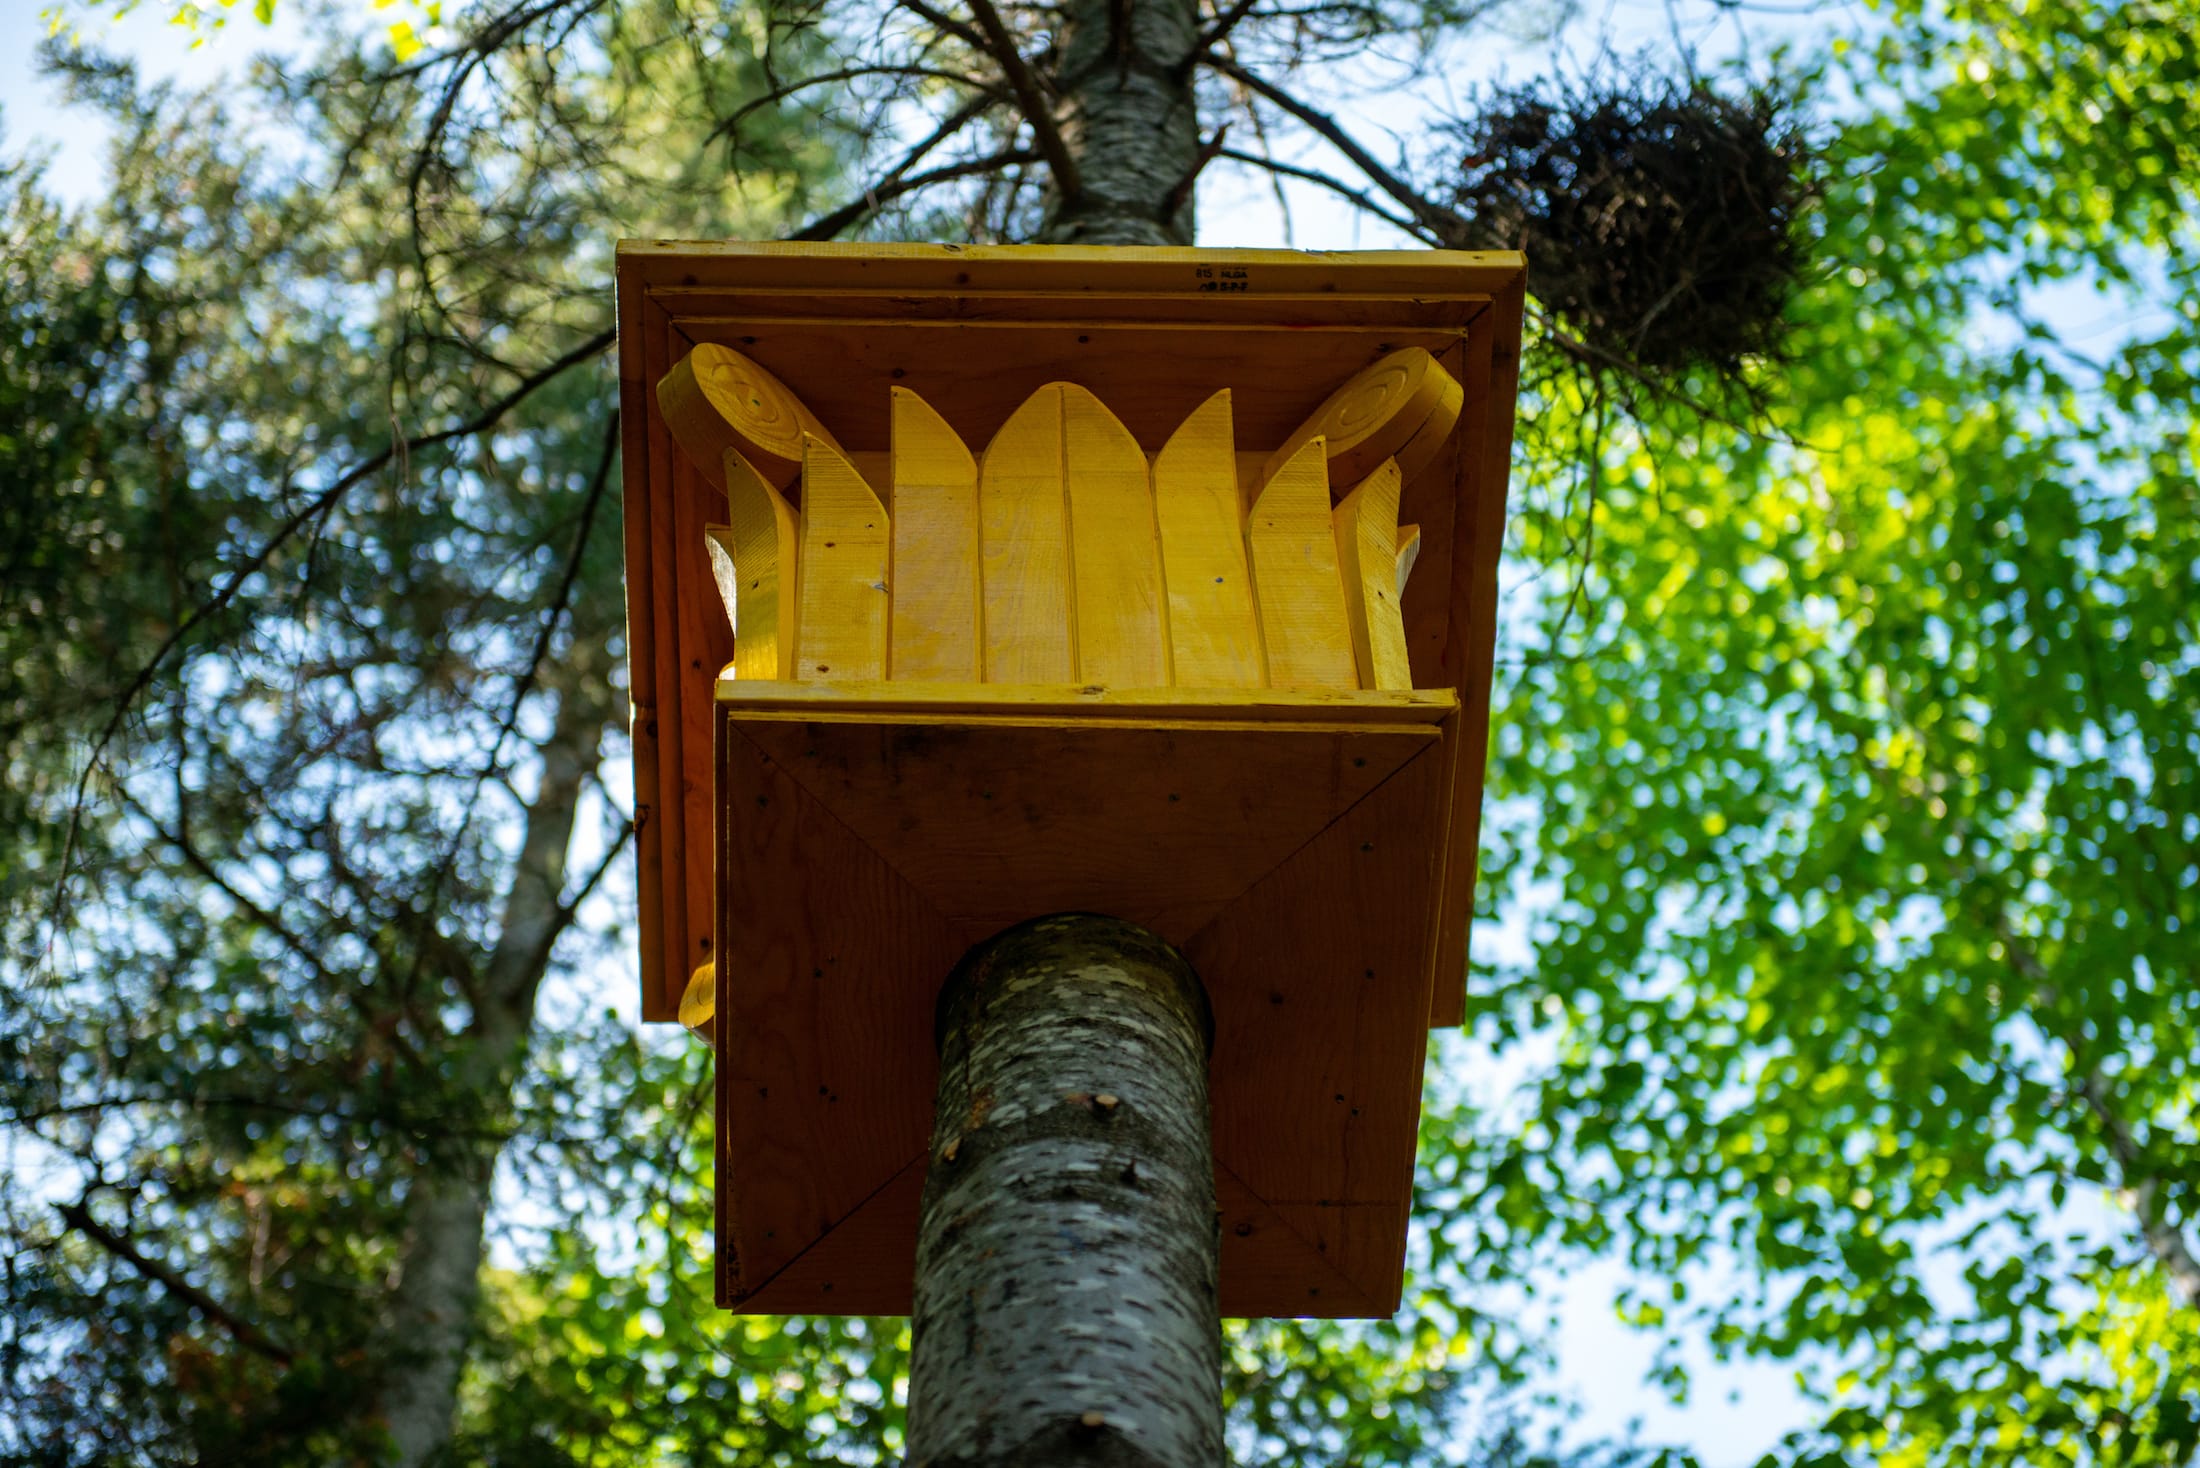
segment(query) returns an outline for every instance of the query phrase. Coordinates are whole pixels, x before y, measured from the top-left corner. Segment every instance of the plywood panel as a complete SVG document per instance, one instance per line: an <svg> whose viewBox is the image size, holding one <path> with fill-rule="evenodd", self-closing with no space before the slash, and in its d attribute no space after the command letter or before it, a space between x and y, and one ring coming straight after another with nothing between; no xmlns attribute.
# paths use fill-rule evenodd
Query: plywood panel
<svg viewBox="0 0 2200 1468"><path fill-rule="evenodd" d="M1077 680L1119 687L1158 687L1169 685L1159 550L1148 461L1137 442L1099 399L1076 385L1062 385L1062 457L1068 508Z"/></svg>
<svg viewBox="0 0 2200 1468"><path fill-rule="evenodd" d="M732 1191L733 1296L750 1294L858 1209L925 1147L936 1062L931 1036L932 996L968 942L884 862L814 802L797 782L730 726L722 735L720 779L727 812L722 918L727 954L719 966L718 1118ZM829 896L815 885L830 873Z"/></svg>
<svg viewBox="0 0 2200 1468"><path fill-rule="evenodd" d="M1183 946L1195 969L1209 979L1216 1015L1215 1066L1234 1080L1213 1090L1216 1159L1317 1244L1339 1270L1377 1300L1390 1298L1404 1239L1381 1240L1348 1220L1345 1205L1398 1204L1410 1196L1429 1000L1428 980L1445 760L1434 748L1413 760L1229 907ZM1353 913L1351 923L1305 920L1309 913Z"/></svg>
<svg viewBox="0 0 2200 1468"><path fill-rule="evenodd" d="M720 1304L759 1314L832 1314L905 1315L910 1314L916 1233L927 1159L921 1149L905 1166L846 1217L775 1274L751 1286L746 1294L721 1292ZM929 1126L930 1096L925 1097L923 1115Z"/></svg>
<svg viewBox="0 0 2200 1468"><path fill-rule="evenodd" d="M1248 518L1247 542L1265 657L1266 681L1273 688L1349 688L1359 686L1333 534L1324 445L1316 438L1270 476L1260 490Z"/></svg>
<svg viewBox="0 0 2200 1468"><path fill-rule="evenodd" d="M1160 532L1171 656L1171 683L1187 688L1258 687L1264 680L1258 627L1247 560L1244 513L1236 473L1231 391L1216 392L1176 429L1153 462L1156 517Z"/></svg>
<svg viewBox="0 0 2200 1468"><path fill-rule="evenodd" d="M1364 1318L1392 1313L1341 1272L1316 1245L1255 1193L1226 1166L1216 1166L1216 1204L1222 1239L1218 1299L1224 1317L1289 1316L1316 1318Z"/></svg>
<svg viewBox="0 0 2200 1468"><path fill-rule="evenodd" d="M893 546L890 579L892 595L889 666L893 678L978 682L982 677L980 614L977 465L963 441L916 392L894 387L891 456Z"/></svg>
<svg viewBox="0 0 2200 1468"><path fill-rule="evenodd" d="M1121 915L1180 942L1404 763L1434 746L1438 735L1430 724L1337 724L1315 729L1260 722L1219 726L1055 723L908 724L778 717L733 705L737 727L945 917L979 936L1048 911L1087 910Z"/></svg>
<svg viewBox="0 0 2200 1468"><path fill-rule="evenodd" d="M1062 466L1063 395L1058 384L1034 391L989 443L980 465L979 496L985 680L995 683L1067 683L1076 679L1070 594L1068 528Z"/></svg>

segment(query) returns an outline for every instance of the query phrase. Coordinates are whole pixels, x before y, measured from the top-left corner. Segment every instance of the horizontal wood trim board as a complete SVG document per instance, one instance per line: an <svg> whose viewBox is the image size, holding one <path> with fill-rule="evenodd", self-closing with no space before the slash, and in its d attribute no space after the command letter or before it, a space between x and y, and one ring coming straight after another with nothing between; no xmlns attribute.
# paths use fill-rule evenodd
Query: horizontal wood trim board
<svg viewBox="0 0 2200 1468"><path fill-rule="evenodd" d="M943 713L1061 715L1080 720L1109 716L1164 717L1170 720L1217 718L1262 722L1272 718L1388 722L1436 723L1460 706L1455 689L1297 691L1280 689L1232 690L1145 689L1034 685L971 685L886 682L832 684L752 681L720 677L716 702L745 714L787 710L824 715L839 709L875 722L901 714Z"/></svg>

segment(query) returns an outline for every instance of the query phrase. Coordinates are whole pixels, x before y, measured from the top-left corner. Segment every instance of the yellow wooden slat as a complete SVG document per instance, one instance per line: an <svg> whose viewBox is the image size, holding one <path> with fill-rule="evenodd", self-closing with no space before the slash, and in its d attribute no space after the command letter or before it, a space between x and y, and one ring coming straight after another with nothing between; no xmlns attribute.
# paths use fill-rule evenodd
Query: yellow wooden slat
<svg viewBox="0 0 2200 1468"><path fill-rule="evenodd" d="M1410 478L1430 463L1458 420L1465 399L1461 385L1427 350L1413 346L1389 353L1345 382L1273 452L1264 470L1261 482L1292 459L1306 443L1319 436L1326 442L1333 481L1353 485L1368 476L1384 459L1397 458L1402 474Z"/></svg>
<svg viewBox="0 0 2200 1468"><path fill-rule="evenodd" d="M730 523L723 537L712 536L731 563L734 588L735 677L746 680L781 680L795 677L794 646L798 622L800 517L735 449L724 453L720 468L727 492Z"/></svg>
<svg viewBox="0 0 2200 1468"><path fill-rule="evenodd" d="M981 677L978 503L978 474L975 460L954 430L917 394L899 386L892 389L891 463L893 548L891 565L892 597L889 666L893 678L974 681Z"/></svg>
<svg viewBox="0 0 2200 1468"><path fill-rule="evenodd" d="M1244 514L1236 475L1231 392L1227 388L1214 394L1185 420L1155 458L1153 476L1168 612L1172 683L1187 688L1258 687L1263 681L1259 633L1246 556Z"/></svg>
<svg viewBox="0 0 2200 1468"><path fill-rule="evenodd" d="M978 475L985 681L1011 683L1067 683L1076 679L1069 582L1069 548L1062 459L1063 395L1059 384L1049 384L1031 395L1003 425L984 452Z"/></svg>
<svg viewBox="0 0 2200 1468"><path fill-rule="evenodd" d="M1138 443L1099 399L1082 387L1062 383L1063 433L1062 453L1069 518L1077 677L1083 681L1121 687L1155 687L1169 685L1160 560L1148 461Z"/></svg>
<svg viewBox="0 0 2200 1468"><path fill-rule="evenodd" d="M805 681L883 680L887 670L888 558L891 532L888 513L865 480L836 448L812 437L805 444L797 677Z"/></svg>
<svg viewBox="0 0 2200 1468"><path fill-rule="evenodd" d="M1335 540L1359 682L1365 688L1398 689L1412 686L1400 601L1398 507L1402 476L1395 460L1385 460L1340 501L1334 512Z"/></svg>
<svg viewBox="0 0 2200 1468"><path fill-rule="evenodd" d="M1421 550L1422 538L1420 525L1399 525L1396 538L1396 591L1402 603L1406 587Z"/></svg>
<svg viewBox="0 0 2200 1468"><path fill-rule="evenodd" d="M837 440L776 376L743 354L712 342L695 346L658 383L657 394L663 420L682 449L707 478L719 474L725 453L738 450L773 487L783 489L793 482L802 467L805 435L838 449Z"/></svg>
<svg viewBox="0 0 2200 1468"><path fill-rule="evenodd" d="M1248 517L1247 543L1260 622L1268 686L1275 688L1354 688L1358 681L1337 558L1328 488L1326 443L1315 437L1269 477Z"/></svg>

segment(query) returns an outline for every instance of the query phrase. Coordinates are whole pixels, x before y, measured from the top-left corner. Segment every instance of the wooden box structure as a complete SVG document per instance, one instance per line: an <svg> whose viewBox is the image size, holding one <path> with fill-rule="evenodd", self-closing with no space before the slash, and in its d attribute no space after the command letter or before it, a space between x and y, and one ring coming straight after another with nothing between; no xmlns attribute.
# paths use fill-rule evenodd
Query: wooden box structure
<svg viewBox="0 0 2200 1468"><path fill-rule="evenodd" d="M645 1016L671 1020L698 975L718 1044L719 1301L750 1312L907 1313L935 1074L933 1000L964 949L1010 923L1053 910L1101 911L1147 925L1188 952L1218 1016L1212 1079L1225 1315L1387 1315L1398 1302L1427 1032L1461 1017L1524 274L1518 255L638 242L620 245L617 282Z"/></svg>

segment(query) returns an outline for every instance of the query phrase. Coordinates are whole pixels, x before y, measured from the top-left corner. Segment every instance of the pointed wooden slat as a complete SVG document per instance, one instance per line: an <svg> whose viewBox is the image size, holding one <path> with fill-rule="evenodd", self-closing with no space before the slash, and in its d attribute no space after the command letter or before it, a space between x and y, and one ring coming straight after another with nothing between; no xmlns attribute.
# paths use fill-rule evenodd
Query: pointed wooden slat
<svg viewBox="0 0 2200 1468"><path fill-rule="evenodd" d="M693 348L659 381L657 393L663 420L694 465L719 488L724 454L738 450L773 487L785 490L801 471L805 434L838 449L835 438L781 381L759 364L729 348L705 342Z"/></svg>
<svg viewBox="0 0 2200 1468"><path fill-rule="evenodd" d="M1343 586L1338 569L1327 480L1326 445L1318 438L1309 441L1268 479L1248 518L1247 539L1269 687L1298 689L1358 687Z"/></svg>
<svg viewBox="0 0 2200 1468"><path fill-rule="evenodd" d="M731 522L724 536L712 536L729 558L734 590L731 607L735 636L734 676L739 679L788 680L795 678L794 644L798 620L800 517L736 450L727 450L722 466Z"/></svg>
<svg viewBox="0 0 2200 1468"><path fill-rule="evenodd" d="M1265 466L1260 482L1264 483L1314 438L1324 438L1334 482L1356 484L1386 458L1398 458L1402 473L1409 478L1430 463L1458 420L1465 399L1462 387L1428 351L1415 347L1391 352L1345 382L1278 447Z"/></svg>
<svg viewBox="0 0 2200 1468"><path fill-rule="evenodd" d="M956 432L913 391L892 388L891 466L892 522L890 673L896 679L975 682L982 676L979 612L979 551L976 462Z"/></svg>
<svg viewBox="0 0 2200 1468"><path fill-rule="evenodd" d="M1069 548L1062 461L1063 391L1058 383L1033 392L1000 429L983 454L979 479L984 680L1002 683L1068 683L1076 680L1068 569Z"/></svg>
<svg viewBox="0 0 2200 1468"><path fill-rule="evenodd" d="M1258 687L1263 680L1258 627L1246 557L1242 502L1236 476L1231 393L1227 388L1214 394L1183 422L1157 456L1152 472L1167 599L1172 684L1187 688Z"/></svg>
<svg viewBox="0 0 2200 1468"><path fill-rule="evenodd" d="M1410 689L1412 680L1399 601L1400 579L1397 517L1401 478L1397 462L1386 459L1334 509L1336 546L1360 687L1379 689Z"/></svg>
<svg viewBox="0 0 2200 1468"><path fill-rule="evenodd" d="M1396 590L1402 603L1408 581L1418 560L1422 544L1422 535L1420 525L1399 525L1396 538Z"/></svg>
<svg viewBox="0 0 2200 1468"><path fill-rule="evenodd" d="M1138 443L1110 410L1085 388L1063 383L1063 458L1068 506L1078 680L1115 687L1163 687L1169 684L1160 559L1149 465Z"/></svg>
<svg viewBox="0 0 2200 1468"><path fill-rule="evenodd" d="M797 636L796 676L803 681L879 680L886 676L889 516L868 484L837 449L815 438L805 444L800 609Z"/></svg>

